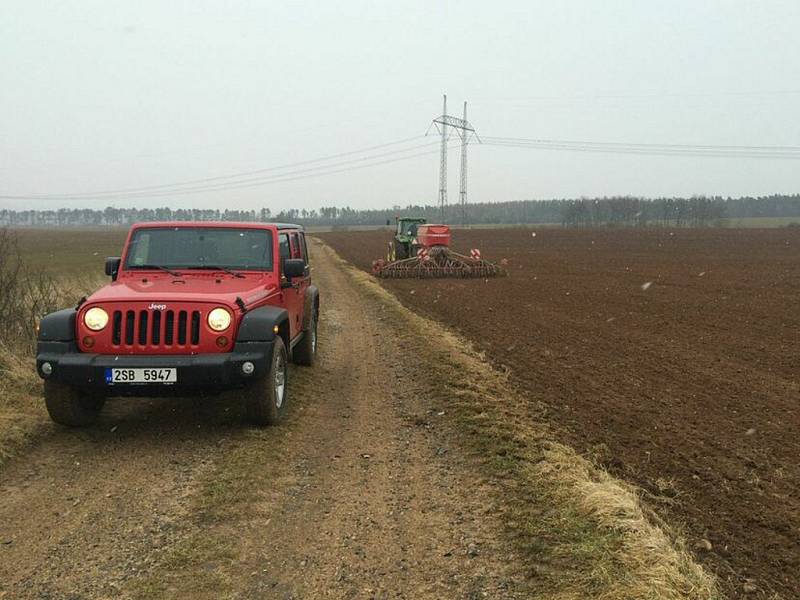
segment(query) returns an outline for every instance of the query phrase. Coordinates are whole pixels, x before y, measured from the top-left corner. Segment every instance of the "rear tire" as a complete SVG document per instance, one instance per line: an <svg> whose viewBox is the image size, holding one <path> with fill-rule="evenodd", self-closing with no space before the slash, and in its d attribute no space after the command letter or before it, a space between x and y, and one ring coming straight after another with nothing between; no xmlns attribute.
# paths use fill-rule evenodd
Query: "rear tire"
<svg viewBox="0 0 800 600"><path fill-rule="evenodd" d="M44 385L44 396L46 407L51 418L55 422L70 427L83 427L92 424L97 418L105 402L105 398L98 393L79 389L61 383L45 380Z"/></svg>
<svg viewBox="0 0 800 600"><path fill-rule="evenodd" d="M312 310L311 322L308 328L304 333L301 341L293 348L293 362L300 365L307 366L313 366L315 359L318 339L317 332L317 319L316 315Z"/></svg>
<svg viewBox="0 0 800 600"><path fill-rule="evenodd" d="M276 337L269 368L265 376L246 389L245 409L248 420L257 426L277 425L285 416L288 400L288 364L286 348L281 337Z"/></svg>
<svg viewBox="0 0 800 600"><path fill-rule="evenodd" d="M394 246L395 250L395 260L403 260L409 258L408 249L404 243L395 242Z"/></svg>

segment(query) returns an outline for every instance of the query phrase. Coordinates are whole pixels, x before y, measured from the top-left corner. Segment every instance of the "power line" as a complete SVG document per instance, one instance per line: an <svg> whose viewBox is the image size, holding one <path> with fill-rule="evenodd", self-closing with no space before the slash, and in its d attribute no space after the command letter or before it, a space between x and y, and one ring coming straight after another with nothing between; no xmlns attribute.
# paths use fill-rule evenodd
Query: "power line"
<svg viewBox="0 0 800 600"><path fill-rule="evenodd" d="M619 142L603 142L580 140L566 140L531 138L523 138L492 136L483 136L484 140L502 141L526 143L549 144L573 144L607 146L616 146L650 148L704 149L708 149L723 150L727 149L736 150L783 150L800 152L800 146L764 146L742 145L709 145L687 144L665 144L643 143Z"/></svg>
<svg viewBox="0 0 800 600"><path fill-rule="evenodd" d="M609 148L566 146L558 146L554 145L542 146L493 143L488 142L483 145L498 147L518 148L539 150L562 151L596 153L637 155L642 156L702 157L717 158L777 159L782 160L800 160L800 154L782 153L748 153L726 152L702 152L658 150L639 150L619 148L615 149Z"/></svg>
<svg viewBox="0 0 800 600"><path fill-rule="evenodd" d="M293 170L273 175L199 186L179 188L175 190L160 191L155 193L164 197L178 192L201 192L232 189L238 189L244 187L254 187L260 184L266 184L278 180L282 181L291 176L305 174L350 164L364 162L404 153L438 144L429 142L402 149L327 164L314 167ZM427 153L419 153L408 156L411 157L418 156ZM373 164L383 164L381 161ZM337 170L332 172L341 172Z"/></svg>
<svg viewBox="0 0 800 600"><path fill-rule="evenodd" d="M107 199L117 199L161 196L180 193L238 189L238 184L247 184L268 183L274 179L281 179L287 176L311 172L321 169L325 169L404 153L437 144L435 142L428 142L408 147L342 161L334 162L304 169L297 169L275 174L249 178L241 178L246 172L238 173L239 179L224 181L218 180L232 178L232 176L209 178L204 179L205 184L191 185L187 182L137 188L126 188L104 192L77 193L0 195L0 199L32 200ZM283 170L291 166L296 166L326 161L335 156L347 156L367 151L363 149L358 151L347 152L322 158L303 161L285 165L252 171L261 173ZM406 142L422 138L422 136L417 136L402 141ZM396 144L400 142L370 147L378 148Z"/></svg>
<svg viewBox="0 0 800 600"><path fill-rule="evenodd" d="M593 93L570 95L541 95L521 97L508 97L499 99L499 103L507 105L522 102L582 101L605 100L628 100L672 98L684 99L689 98L745 97L788 97L800 95L800 89L784 89L778 90L711 91L707 92L665 92L637 93ZM489 106L498 101L496 100L480 99L474 103Z"/></svg>
<svg viewBox="0 0 800 600"><path fill-rule="evenodd" d="M636 155L645 156L703 157L718 158L776 159L783 160L800 160L800 154L782 153L748 153L726 152L702 152L658 150L640 150L619 148L615 149L610 148L567 146L550 145L546 146L526 145L488 142L484 144L488 146L559 151Z"/></svg>
<svg viewBox="0 0 800 600"><path fill-rule="evenodd" d="M1 199L30 199L34 200L43 199L51 199L92 198L101 199L106 196L113 196L130 193L164 190L220 181L240 179L249 176L278 171L299 166L329 161L335 159L354 155L422 139L424 136L415 135L411 137L359 149L286 164L218 176L180 181L176 182L146 186L68 193L28 194L18 194L0 195ZM396 152L404 152L408 149L401 149Z"/></svg>
<svg viewBox="0 0 800 600"><path fill-rule="evenodd" d="M643 155L708 157L727 158L783 159L800 160L800 147L792 146L739 146L675 144L655 144L539 139L484 136L485 145L520 148L563 151Z"/></svg>
<svg viewBox="0 0 800 600"><path fill-rule="evenodd" d="M540 150L662 156L796 160L800 158L800 146L759 145L669 144L550 139L501 136L483 136L482 141L466 119L466 103L463 119L447 115L446 111L431 124L440 128L441 140L408 145L425 138L419 135L354 150L291 163L216 176L146 186L68 193L38 193L0 194L0 200L52 201L87 200L118 200L172 196L243 189L351 171L410 159L438 152L440 156L439 204L443 212L447 204L446 185L446 158L450 131L458 132L462 152L460 197L463 221L466 208L466 147L471 135L489 146ZM413 153L413 151L441 144L440 150ZM375 151L395 147L382 152Z"/></svg>
<svg viewBox="0 0 800 600"><path fill-rule="evenodd" d="M365 164L330 170L330 165L319 168L320 172L314 172L303 175L291 176L280 175L270 179L245 184L232 182L224 187L188 189L182 189L174 191L164 191L152 193L145 193L133 194L111 198L113 200L126 200L130 199L168 197L214 191L224 191L251 188L280 183L306 179L363 169L381 165L393 163L438 153L438 149ZM36 199L56 201L84 199L79 196L74 196L66 198L38 198ZM8 196L0 196L0 199L8 199ZM439 145L437 142L425 145ZM9 199L18 199L13 196Z"/></svg>

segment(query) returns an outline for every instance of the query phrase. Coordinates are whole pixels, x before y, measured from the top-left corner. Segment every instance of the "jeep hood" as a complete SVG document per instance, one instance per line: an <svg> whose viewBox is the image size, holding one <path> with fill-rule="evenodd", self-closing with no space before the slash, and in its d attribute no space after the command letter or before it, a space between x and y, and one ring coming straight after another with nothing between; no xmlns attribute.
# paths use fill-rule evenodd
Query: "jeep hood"
<svg viewBox="0 0 800 600"><path fill-rule="evenodd" d="M105 286L87 298L87 303L97 304L108 303L141 302L145 301L158 304L176 302L223 303L234 309L237 305L236 299L240 297L247 307L278 291L278 286L261 277L246 276L241 278L203 274L199 276L191 275L179 278L157 276L135 277L127 277Z"/></svg>

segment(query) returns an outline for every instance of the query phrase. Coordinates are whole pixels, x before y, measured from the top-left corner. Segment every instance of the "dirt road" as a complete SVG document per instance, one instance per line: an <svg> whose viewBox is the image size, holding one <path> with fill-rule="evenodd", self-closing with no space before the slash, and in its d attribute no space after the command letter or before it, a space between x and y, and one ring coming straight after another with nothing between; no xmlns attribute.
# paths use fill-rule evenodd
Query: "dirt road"
<svg viewBox="0 0 800 600"><path fill-rule="evenodd" d="M55 429L22 455L0 467L0 598L192 597L291 598L526 598L526 578L502 532L470 457L453 449L452 433L437 422L444 416L424 393L425 382L413 363L414 349L406 339L395 343L379 302L364 300L327 253L315 252L314 276L323 293L319 363L313 368L292 370L293 403L286 425L261 431L244 427L238 398L109 401L99 424L84 431Z"/></svg>

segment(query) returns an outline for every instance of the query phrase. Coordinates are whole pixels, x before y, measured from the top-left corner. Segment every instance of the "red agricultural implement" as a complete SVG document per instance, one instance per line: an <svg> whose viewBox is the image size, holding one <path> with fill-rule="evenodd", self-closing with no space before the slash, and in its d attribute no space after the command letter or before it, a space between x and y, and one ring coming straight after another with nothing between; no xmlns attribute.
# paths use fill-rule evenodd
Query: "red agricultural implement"
<svg viewBox="0 0 800 600"><path fill-rule="evenodd" d="M389 248L387 258L374 261L372 267L373 274L385 278L494 277L505 273L500 267L481 258L480 251L476 249L471 250L469 256L457 253L450 249L451 235L449 225L426 224L419 219L398 219L398 230Z"/></svg>

